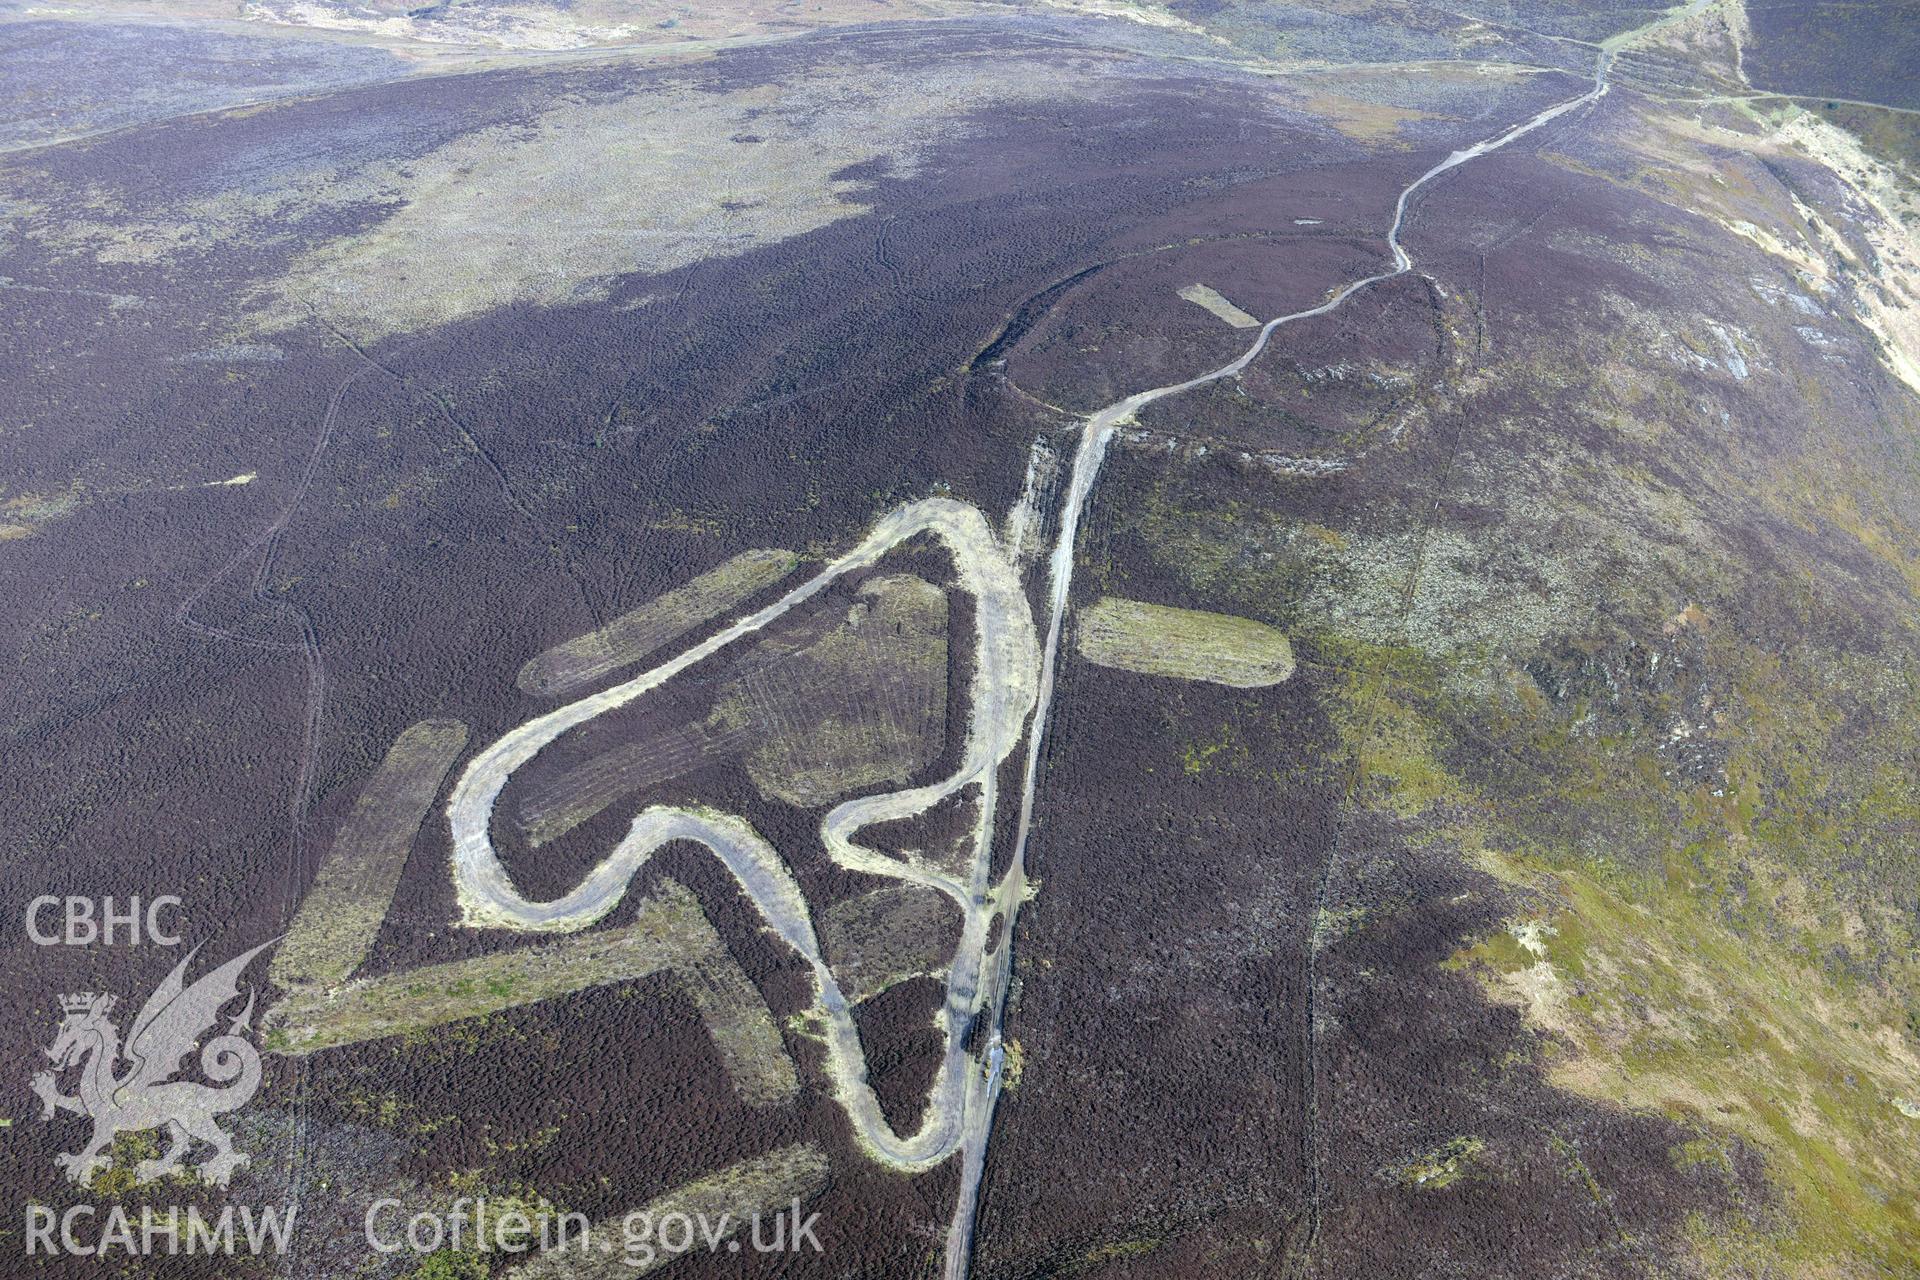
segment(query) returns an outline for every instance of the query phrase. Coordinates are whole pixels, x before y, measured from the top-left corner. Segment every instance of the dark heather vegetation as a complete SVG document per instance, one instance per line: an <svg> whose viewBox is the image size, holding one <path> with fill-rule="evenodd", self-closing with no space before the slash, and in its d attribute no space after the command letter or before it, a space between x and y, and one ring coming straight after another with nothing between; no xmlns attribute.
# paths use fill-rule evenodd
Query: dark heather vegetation
<svg viewBox="0 0 1920 1280"><path fill-rule="evenodd" d="M1057 422L970 361L1040 285L1122 251L1141 220L1195 219L1243 179L1339 156L1350 144L1226 108L1250 88L1149 76L1117 104L1034 105L948 145L912 179L862 175L870 215L658 277L620 280L604 303L491 313L388 339L349 341L313 320L254 336L241 305L308 245L379 228L384 205L314 212L249 202L299 164L404 163L481 126L522 120L564 94L615 100L662 76L714 93L801 73L830 52L794 45L675 70L495 73L357 89L237 115L156 124L9 160L7 181L34 189L33 236L8 243L4 274L50 290L9 292L6 406L13 517L33 531L6 544L7 597L38 602L6 623L25 676L6 712L7 912L41 892L177 890L189 901L186 934L232 950L279 933L393 739L422 718L460 720L481 745L540 709L513 684L523 662L754 546L792 547L817 563L890 506L942 484L993 513L1013 505L1032 436ZM301 1247L323 1275L356 1194L398 1179L448 1198L454 1173L600 1215L806 1135L834 1152L835 1182L820 1206L843 1248L875 1269L937 1253L923 1228L950 1213L952 1169L906 1180L865 1166L828 1094L817 1044L787 1026L809 997L805 972L707 855L667 850L634 889L685 883L769 1006L803 1075L800 1102L771 1112L738 1101L699 1015L669 975L488 1016L423 1036L331 1050L275 1068L253 1114L257 1148L288 1152L310 1216ZM768 800L724 750L683 775L653 780L511 865L530 894L567 888L642 803L694 799L746 817L788 853L817 912L877 886L825 863L813 815ZM514 936L455 928L445 823L422 825L364 974L378 975L524 945ZM929 1007L908 988L862 1008L886 1105L904 1123L925 1093ZM156 956L119 950L53 957L12 940L9 967L23 991L151 988ZM54 243L63 224L82 217L129 241L198 200L220 208L222 242L154 256ZM1016 37L966 33L942 43L876 36L866 56L910 70L976 54L1045 57ZM735 656L607 733L609 747L709 713ZM24 1125L4 1158L11 1184L57 1207L76 1197L52 1166L56 1130ZM49 1009L26 999L0 1013L17 1044L45 1043ZM1034 204L1019 193L1066 171L1086 196L1070 205ZM972 623L955 606L948 683L965 687ZM385 1154L320 1193L321 1171L361 1144ZM941 556L902 553L882 568L944 580ZM844 618L851 586L783 629ZM957 720L928 770L950 768ZM179 1275L225 1273L182 1258Z"/></svg>
<svg viewBox="0 0 1920 1280"><path fill-rule="evenodd" d="M1920 90L1912 73L1920 54L1920 30L1915 29L1920 10L1907 0L1871 5L1829 3L1822 0L1755 0L1745 6L1756 38L1747 63L1756 87L1792 94L1860 99L1920 111Z"/></svg>
<svg viewBox="0 0 1920 1280"><path fill-rule="evenodd" d="M1913 158L1911 132L1871 102L1913 108L1908 7L1751 3L1746 86L1721 33L1639 52L1607 99L1425 188L1401 231L1420 268L1280 332L1242 376L1157 402L1121 429L1085 515L1035 805L996 1113L971 1257L978 1277L1877 1276L1911 1274L1919 1257L1920 998L1915 993L1918 409L1886 317L1902 249L1819 142L1781 141L1793 94L1888 163ZM224 957L284 933L304 903L350 901L346 950L295 977L384 981L553 941L459 923L445 802L471 754L566 700L625 679L781 596L906 501L950 495L1001 525L1044 446L1024 582L1043 628L1046 559L1083 414L1235 358L1251 335L1178 295L1197 283L1266 320L1385 267L1397 194L1446 155L1587 87L1594 41L1654 17L1652 6L1470 0L1431 6L1174 0L1159 27L997 6L958 20L744 44L673 62L607 53L401 73L378 40L261 38L13 20L0 184L0 633L15 672L0 703L0 916L43 894L181 895L184 937ZM177 958L161 948L38 948L6 933L0 1040L15 1046L0 1176L33 1204L301 1203L290 1261L166 1258L127 1273L181 1278L409 1276L424 1260L368 1258L359 1223L370 1198L441 1208L462 1195L602 1221L738 1164L808 1143L827 1153L817 1258L689 1257L672 1275L936 1276L962 1175L957 1159L909 1176L870 1158L832 1092L808 968L708 851L663 848L595 931L621 930L664 901L717 945L637 978L522 1004L495 990L429 1030L268 1057L267 1084L236 1124L254 1163L231 1189L130 1181L154 1135L129 1135L91 1191L54 1167L79 1123L39 1124L25 1062L53 1037L62 991L115 991L129 1013ZM505 786L491 836L529 898L569 891L652 804L703 805L747 820L785 857L851 1002L876 1096L896 1129L918 1121L943 1049L935 1020L960 913L829 860L819 824L837 801L951 775L961 761L980 626L944 549L920 538L645 697L565 734ZM1075 611L1104 596L1251 618L1286 633L1297 669L1251 691L1091 666L1074 655ZM1025 752L1013 754L990 815L962 796L862 837L964 875L975 818L990 824L994 877L1012 862ZM634 612L752 548L789 548L798 564L677 621ZM641 616L644 646L559 691L521 672L554 647ZM595 220L657 232L685 207L705 210L693 250L605 262ZM423 721L456 759L432 795L381 771ZM368 946L364 903L320 871L343 850L398 886ZM502 195L574 197L527 249ZM750 1088L733 1016L766 1019L779 1043ZM698 167L620 139L668 120ZM448 1254L417 1275L499 1275L505 1262ZM916 614L883 613L870 592L912 575ZM523 254L561 285L498 295ZM846 656L854 617L903 621ZM966 1030L971 1071L989 1055L984 1018ZM389 830L366 797L404 798ZM31 1275L99 1275L72 1257Z"/></svg>

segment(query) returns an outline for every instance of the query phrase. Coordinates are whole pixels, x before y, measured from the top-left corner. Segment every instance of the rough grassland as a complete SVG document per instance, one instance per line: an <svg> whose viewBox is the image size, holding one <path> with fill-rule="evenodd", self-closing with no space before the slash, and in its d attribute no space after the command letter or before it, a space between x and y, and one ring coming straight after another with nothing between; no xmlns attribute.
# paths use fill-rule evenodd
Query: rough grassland
<svg viewBox="0 0 1920 1280"><path fill-rule="evenodd" d="M847 620L798 652L781 654L779 642L766 642L751 651L738 691L724 697L709 728L722 733L747 725L757 740L746 758L748 772L763 794L803 807L824 804L855 791L886 782L904 782L934 760L945 737L948 609L944 591L923 579L899 573L871 579L860 588L864 600L849 611Z"/></svg>
<svg viewBox="0 0 1920 1280"><path fill-rule="evenodd" d="M1570 195L1535 223L1505 208L1525 181L1487 167L1488 187L1457 186L1425 207L1483 221L1488 248L1435 268L1442 364L1377 446L1333 478L1260 479L1253 458L1195 457L1188 480L1141 505L1133 536L1191 598L1285 625L1339 741L1327 760L1351 773L1346 819L1415 832L1424 869L1464 864L1498 877L1484 897L1401 893L1359 852L1331 864L1317 932L1341 945L1385 947L1448 910L1483 902L1500 920L1459 934L1443 954L1524 1020L1512 1063L1612 1116L1672 1126L1666 1156L1695 1185L1718 1184L1733 1212L1688 1203L1665 1239L1642 1239L1681 1260L1658 1275L1853 1277L1912 1274L1920 1243L1914 1200L1920 1049L1913 924L1920 797L1912 765L1920 660L1914 645L1913 407L1897 310L1911 273L1891 184L1809 112L1668 112L1638 104L1619 135L1565 131L1543 153ZM1496 1160L1511 1136L1455 1125L1408 1144L1415 1159L1389 1166L1428 1193L1463 1195L1502 1176L1498 1164L1457 1161L1453 1139L1481 1134ZM1652 226L1698 224L1685 241L1617 241L1585 219L1612 199ZM1313 1050L1322 1064L1350 1051L1330 944ZM1530 294L1545 259L1563 265L1581 303ZM1650 1201L1615 1169L1604 1186L1623 1221ZM1355 361L1375 354L1379 334L1353 340Z"/></svg>
<svg viewBox="0 0 1920 1280"><path fill-rule="evenodd" d="M528 114L481 103L475 125L412 157L356 155L343 164L299 154L261 180L168 202L149 191L100 187L82 211L46 219L46 247L108 264L162 265L283 234L290 219L321 222L377 206L383 214L372 228L319 241L286 259L287 273L250 293L251 323L263 332L296 330L319 318L362 342L447 324L518 302L560 307L607 297L623 275L664 273L797 237L866 212L872 185L861 166L882 166L891 177L909 176L962 114L1003 104L1101 99L1114 84L1109 75L1131 65L1118 56L1024 57L917 66L909 75L881 65L812 74L777 84L716 85L693 72L645 81L647 90L568 94ZM0 176L11 200L33 183Z"/></svg>
<svg viewBox="0 0 1920 1280"><path fill-rule="evenodd" d="M798 560L791 552L758 548L735 556L716 568L620 616L603 627L543 652L523 665L516 682L522 691L541 697L562 694L637 661L789 573Z"/></svg>
<svg viewBox="0 0 1920 1280"><path fill-rule="evenodd" d="M1920 1060L1898 1003L1862 984L1836 984L1830 975L1731 932L1668 883L1651 883L1623 893L1602 877L1562 867L1552 872L1489 856L1487 866L1517 883L1550 887L1560 900L1464 952L1458 961L1482 975L1496 997L1520 1007L1557 1045L1551 1076L1563 1087L1637 1108L1653 1109L1698 1130L1700 1137L1675 1151L1675 1161L1708 1162L1731 1173L1733 1154L1722 1129L1730 1129L1768 1153L1768 1171L1787 1193L1788 1214L1732 1235L1695 1223L1696 1244L1722 1275L1751 1275L1768 1261L1792 1261L1798 1274L1863 1275L1847 1266L1818 1270L1824 1260L1845 1258L1911 1262L1920 1243L1920 1218L1907 1189L1920 1177L1919 1126L1901 1107L1920 1098Z"/></svg>
<svg viewBox="0 0 1920 1280"><path fill-rule="evenodd" d="M414 836L438 792L445 775L466 744L467 726L452 720L426 720L409 727L395 741L340 830L285 939L274 955L269 975L279 987L310 985L332 987L347 979L365 959L392 900Z"/></svg>
<svg viewBox="0 0 1920 1280"><path fill-rule="evenodd" d="M1200 680L1242 688L1262 687L1285 681L1294 671L1292 648L1284 635L1270 626L1248 619L1215 613L1166 607L1104 596L1080 616L1077 636L1080 653L1091 662L1143 674Z"/></svg>
<svg viewBox="0 0 1920 1280"><path fill-rule="evenodd" d="M849 1000L856 1003L914 977L935 975L950 958L958 934L957 912L943 895L922 886L903 884L885 886L829 906L821 915L821 933L826 952Z"/></svg>
<svg viewBox="0 0 1920 1280"><path fill-rule="evenodd" d="M1328 645L1343 674L1334 719L1358 766L1355 795L1444 832L1531 905L1450 963L1479 976L1495 998L1519 1008L1537 1032L1553 1083L1572 1092L1668 1117L1699 1136L1673 1150L1675 1164L1710 1164L1735 1188L1741 1141L1761 1153L1782 1203L1750 1206L1754 1222L1738 1232L1704 1218L1688 1224L1691 1247L1711 1276L1785 1274L1845 1277L1890 1274L1920 1253L1920 1218L1899 1190L1920 1179L1910 1107L1920 1096L1920 1020L1903 999L1902 965L1884 969L1851 952L1868 950L1876 909L1863 897L1834 919L1830 861L1795 846L1865 829L1799 832L1791 795L1766 793L1791 782L1792 757L1827 760L1833 748L1812 748L1755 710L1756 694L1739 695L1748 738L1728 758L1726 795L1649 772L1618 734L1587 745L1556 724L1531 742L1502 722L1493 740L1550 770L1548 788L1526 797L1502 796L1506 779L1470 780L1449 759L1469 712L1440 689L1436 669L1406 650ZM1575 800L1618 840L1615 859L1585 858L1542 823L1561 797ZM1641 823L1672 832L1662 864L1632 868L1618 855ZM1825 718L1811 696L1792 718L1814 724ZM1843 798L1825 794L1816 803L1823 813L1842 812ZM1538 700L1516 721L1554 719ZM1677 814L1660 803L1679 791ZM1878 788L1875 805L1898 802Z"/></svg>

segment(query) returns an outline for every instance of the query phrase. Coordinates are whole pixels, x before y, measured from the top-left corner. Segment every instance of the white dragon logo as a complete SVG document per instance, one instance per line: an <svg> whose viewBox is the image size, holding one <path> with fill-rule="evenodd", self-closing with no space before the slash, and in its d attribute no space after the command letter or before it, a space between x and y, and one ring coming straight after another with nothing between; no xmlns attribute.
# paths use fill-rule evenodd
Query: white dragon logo
<svg viewBox="0 0 1920 1280"><path fill-rule="evenodd" d="M30 1083L43 1104L43 1120L62 1110L89 1117L95 1126L90 1142L79 1152L55 1157L72 1182L84 1186L113 1159L105 1153L118 1132L169 1128L172 1145L157 1159L140 1161L135 1170L136 1184L154 1180L179 1168L194 1139L213 1146L213 1153L193 1167L205 1181L224 1187L249 1157L234 1150L231 1138L214 1120L247 1104L261 1081L261 1054L243 1034L251 1029L254 994L226 1030L206 1043L199 1055L200 1069L212 1084L173 1079L225 1006L238 997L239 975L270 942L247 952L186 986L183 975L198 948L185 957L150 996L134 1020L124 1046L109 1015L117 1000L111 995L88 993L62 996L63 1021L48 1054L56 1069L37 1073ZM58 1075L79 1066L78 1093L59 1093ZM122 1059L129 1065L116 1075Z"/></svg>

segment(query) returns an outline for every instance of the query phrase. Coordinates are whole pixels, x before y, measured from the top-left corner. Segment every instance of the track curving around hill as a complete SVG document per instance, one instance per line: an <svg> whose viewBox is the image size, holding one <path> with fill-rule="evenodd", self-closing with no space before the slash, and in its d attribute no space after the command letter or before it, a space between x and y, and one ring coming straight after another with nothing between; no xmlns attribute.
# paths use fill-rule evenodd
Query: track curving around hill
<svg viewBox="0 0 1920 1280"><path fill-rule="evenodd" d="M860 1141L874 1157L899 1169L924 1169L946 1159L958 1146L978 1073L968 1069L965 1036L981 1008L990 958L1006 953L1006 931L990 954L987 943L994 896L988 886L998 767L1018 746L1036 695L1037 631L1013 559L976 508L950 499L929 499L900 507L883 518L858 546L785 595L658 667L524 723L470 761L449 802L454 876L466 924L534 931L567 931L585 928L611 912L654 852L677 839L699 843L717 855L775 931L809 963L835 1091ZM902 1136L886 1121L871 1086L850 1006L823 955L801 890L777 850L743 819L706 808L654 806L637 815L627 834L573 890L557 899L537 903L519 894L491 842L492 810L512 774L560 736L608 711L630 704L705 659L762 629L846 575L869 568L894 548L925 533L943 542L954 560L960 589L974 600L978 643L970 696L970 718L962 758L951 775L928 785L853 799L829 811L820 828L829 856L842 867L933 888L955 902L963 914L962 934L951 965L941 1018L946 1050L918 1131ZM969 787L979 789L970 874L958 879L912 853L898 858L860 845L855 838L865 827L919 815Z"/></svg>
<svg viewBox="0 0 1920 1280"><path fill-rule="evenodd" d="M1146 405L1243 372L1281 327L1333 312L1362 290L1413 271L1414 259L1401 240L1411 204L1422 189L1453 169L1492 153L1605 96L1617 52L1660 26L1701 11L1717 0L1696 0L1600 45L1591 89L1441 160L1400 192L1386 239L1393 266L1348 284L1316 306L1266 321L1238 359L1189 379L1133 394L1093 414L1084 425L1049 562L1047 629L1042 647L1013 555L977 509L949 498L910 503L885 515L859 545L778 599L656 668L523 723L471 760L449 800L453 872L466 924L534 931L583 929L611 912L655 851L678 839L699 843L719 857L774 930L810 964L834 1088L860 1142L877 1159L901 1170L924 1170L961 1151L962 1177L944 1263L948 1280L965 1280L991 1119L1004 1079L1003 1029L1015 922L1027 892L1025 860L1079 530L1114 432ZM904 1136L892 1130L873 1092L850 1007L821 952L806 900L779 852L743 819L703 807L656 806L639 813L625 836L572 891L541 903L519 894L491 842L492 810L512 774L563 734L609 711L632 703L709 657L762 630L842 577L871 567L896 546L924 533L941 541L953 556L962 590L974 600L978 641L965 750L953 774L932 784L855 799L830 810L820 829L830 857L843 867L934 888L959 905L964 919L940 1016L946 1048L918 1129ZM917 857L896 858L859 845L855 837L869 826L919 815L970 787L979 791L970 870L962 879ZM1011 864L990 883L997 772L1024 739L1027 746ZM983 1017L984 1062L976 1064L964 1048ZM1310 1192L1309 1250L1317 1227L1317 1195ZM997 913L1005 918L989 950L989 923Z"/></svg>
<svg viewBox="0 0 1920 1280"><path fill-rule="evenodd" d="M1424 188L1448 172L1509 145L1564 116L1601 100L1610 90L1610 75L1617 53L1651 31L1704 10L1719 0L1691 0L1643 26L1607 39L1600 46L1589 91L1546 108L1489 139L1452 152L1401 190L1386 238L1393 268L1349 283L1315 306L1265 321L1245 352L1222 366L1183 381L1135 393L1095 413L1084 426L1063 505L1059 532L1049 563L1048 631L1041 660L1039 692L1027 752L1012 862L996 895L1006 913L1006 936L1010 938L1025 891L1025 859L1063 627L1071 590L1075 546L1080 524L1115 431L1148 404L1240 373L1259 357L1279 328L1335 311L1358 292L1413 271L1415 261L1401 239L1412 200ZM1002 1035L1011 956L1009 952L998 958L988 1017L988 1059L977 1102L967 1117L961 1185L950 1230L944 1272L946 1280L965 1280L988 1137L1004 1074ZM1308 1250L1318 1230L1318 1196L1316 1187L1309 1192Z"/></svg>

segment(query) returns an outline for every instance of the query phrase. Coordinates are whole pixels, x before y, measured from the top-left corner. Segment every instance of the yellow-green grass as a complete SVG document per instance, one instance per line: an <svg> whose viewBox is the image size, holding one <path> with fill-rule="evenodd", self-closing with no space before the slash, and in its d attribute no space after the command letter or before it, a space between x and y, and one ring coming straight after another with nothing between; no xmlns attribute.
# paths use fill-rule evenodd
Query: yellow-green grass
<svg viewBox="0 0 1920 1280"><path fill-rule="evenodd" d="M283 989L302 986L333 987L347 979L365 960L393 898L413 840L448 771L466 745L468 730L461 722L445 719L416 722L396 739L340 829L270 966L270 979Z"/></svg>
<svg viewBox="0 0 1920 1280"><path fill-rule="evenodd" d="M634 663L789 574L799 560L792 552L773 549L756 549L745 552L626 613L602 627L548 649L523 665L516 681L521 691L541 697L561 695Z"/></svg>
<svg viewBox="0 0 1920 1280"><path fill-rule="evenodd" d="M288 1055L301 1055L349 1044L425 1032L590 988L672 972L701 1015L739 1096L751 1106L774 1106L790 1102L798 1093L798 1075L765 1003L688 890L667 880L655 896L643 902L631 924L536 947L431 966L351 983L331 991L300 987L267 1014L267 1048Z"/></svg>
<svg viewBox="0 0 1920 1280"><path fill-rule="evenodd" d="M1910 1190L1920 1183L1920 1124L1898 1105L1920 1095L1920 1046L1906 1024L1906 1010L1892 994L1860 983L1844 990L1828 973L1765 942L1737 935L1701 906L1683 884L1656 876L1626 879L1489 853L1482 860L1499 875L1542 890L1540 914L1461 951L1454 963L1480 975L1494 995L1517 1005L1560 1047L1549 1068L1554 1083L1578 1093L1669 1116L1699 1135L1675 1150L1676 1162L1731 1167L1726 1138L1737 1134L1764 1155L1768 1179L1785 1194L1779 1217L1732 1237L1694 1225L1715 1275L1746 1276L1763 1263L1796 1275L1846 1277L1902 1273L1920 1263L1920 1208Z"/></svg>
<svg viewBox="0 0 1920 1280"><path fill-rule="evenodd" d="M1532 906L1452 959L1546 1035L1549 1078L1561 1089L1675 1120L1692 1136L1674 1149L1676 1163L1721 1167L1732 1184L1736 1139L1760 1154L1777 1200L1746 1203L1747 1227L1721 1215L1690 1218L1684 1232L1707 1276L1768 1274L1844 1278L1902 1274L1920 1262L1920 1206L1903 1190L1920 1184L1920 1125L1901 1104L1920 1100L1920 1021L1910 997L1913 964L1898 957L1898 922L1833 876L1841 851L1914 813L1913 781L1887 773L1899 747L1840 715L1850 689L1907 686L1878 678L1867 661L1834 668L1784 661L1730 637L1710 640L1724 709L1725 775L1693 781L1672 772L1646 740L1617 725L1573 728L1587 709L1554 705L1517 669L1463 689L1445 666L1415 650L1321 635L1315 642L1332 675L1327 709L1352 768L1351 802L1394 811L1526 893ZM1608 843L1572 836L1536 819L1540 803L1583 814ZM1900 706L1889 708L1889 734L1913 720Z"/></svg>
<svg viewBox="0 0 1920 1280"><path fill-rule="evenodd" d="M911 574L892 574L869 579L845 621L799 651L783 652L780 640L766 640L749 654L746 665L757 669L721 700L708 731L724 735L749 725L754 741L746 756L747 772L764 795L802 807L815 807L882 783L906 781L935 758L944 739L948 672L948 601L941 587Z"/></svg>
<svg viewBox="0 0 1920 1280"><path fill-rule="evenodd" d="M1168 607L1114 597L1102 597L1079 615L1075 636L1082 656L1093 663L1149 675L1204 681L1242 688L1264 687L1289 679L1295 667L1291 644L1280 630L1250 619L1211 612Z"/></svg>

